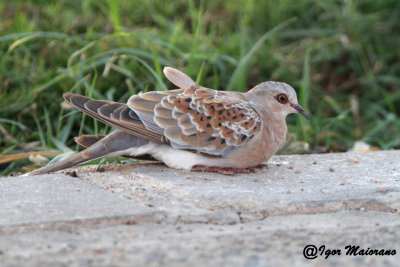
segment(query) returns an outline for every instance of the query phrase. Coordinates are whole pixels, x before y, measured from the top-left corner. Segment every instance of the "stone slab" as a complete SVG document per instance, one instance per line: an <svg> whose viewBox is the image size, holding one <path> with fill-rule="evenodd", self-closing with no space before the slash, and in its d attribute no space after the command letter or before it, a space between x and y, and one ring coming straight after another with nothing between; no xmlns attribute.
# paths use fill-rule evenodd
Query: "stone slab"
<svg viewBox="0 0 400 267"><path fill-rule="evenodd" d="M228 222L234 218L233 214L238 214L242 222L276 215L322 213L344 210L370 210L396 212L400 207L400 151L383 151L385 152L351 153L309 155L274 156L266 167L253 173L230 176L213 173L202 173L179 171L167 168L160 164L133 165L121 166L110 166L108 172L92 175L89 167L81 170L80 175L83 180L106 189L155 207L160 210L166 211L170 214L181 215L181 219L188 215L184 220L201 220L216 223L225 215ZM109 174L114 171L120 174L117 179L110 179ZM213 214L217 214L216 220L212 219ZM208 214L209 219L200 216Z"/></svg>
<svg viewBox="0 0 400 267"><path fill-rule="evenodd" d="M0 233L6 229L16 229L20 226L35 228L35 226L45 227L45 225L57 224L64 225L67 223L76 223L85 222L89 224L101 223L100 219L111 221L137 219L161 216L153 209L142 204L133 202L120 195L105 191L96 186L83 182L82 180L58 174L29 177L7 178L0 179Z"/></svg>
<svg viewBox="0 0 400 267"><path fill-rule="evenodd" d="M398 222L398 215L372 211L341 211L336 213L322 214L298 214L283 216L272 216L263 220L230 225L169 223L163 222L158 224L154 223L130 225L123 225L99 228L72 228L61 230L40 230L0 236L0 258L5 266L24 266L28 265L41 266L204 266L397 266L400 259L399 250L400 226ZM346 256L346 245L357 245L365 249L397 249L397 256ZM327 248L323 254L312 260L304 259L303 250L306 245L314 245L319 248L323 245ZM342 255L332 255L325 259L327 249L342 251Z"/></svg>
<svg viewBox="0 0 400 267"><path fill-rule="evenodd" d="M170 169L160 164L145 164L107 165L104 172L94 173L95 166L86 166L75 168L79 178L72 178L60 172L55 174L33 177L0 178L0 266L42 266L46 265L61 266L253 266L397 266L400 258L400 151L378 151L380 152L309 155L275 156L269 161L268 166L249 174L239 174L228 176L212 173L194 173ZM377 249L396 250L397 254L393 256L345 256L345 245L359 245L361 249ZM310 260L302 256L305 245L315 245L317 249L325 244L325 251L341 250L343 255L332 255L325 259L326 254L318 255L316 259Z"/></svg>

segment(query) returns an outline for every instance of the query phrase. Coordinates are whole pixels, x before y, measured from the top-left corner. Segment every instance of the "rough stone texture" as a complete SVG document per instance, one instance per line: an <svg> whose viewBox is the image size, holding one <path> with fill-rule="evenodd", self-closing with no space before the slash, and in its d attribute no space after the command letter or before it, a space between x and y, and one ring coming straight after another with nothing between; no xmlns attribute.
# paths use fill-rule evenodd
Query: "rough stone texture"
<svg viewBox="0 0 400 267"><path fill-rule="evenodd" d="M73 178L62 173L32 177L0 178L0 266L30 265L35 266L51 265L56 266L157 266L161 265L190 266L352 266L360 265L381 266L397 266L400 259L400 159L400 151L384 151L378 152L311 155L275 156L269 161L268 166L249 174L239 174L228 176L212 173L193 173L169 169L160 164L122 165L107 165L103 173L94 173L95 165L76 168L79 178ZM361 249L395 249L397 254L393 256L346 256L345 245L359 245ZM310 243L318 247L325 245L324 255L312 260L304 259L303 248ZM340 250L342 254L325 257L327 250Z"/></svg>
<svg viewBox="0 0 400 267"><path fill-rule="evenodd" d="M2 179L0 183L0 201L1 205L0 216L0 233L6 229L19 229L20 226L31 227L38 225L45 228L45 225L87 222L95 223L96 219L105 220L114 220L124 218L133 219L135 218L140 219L151 216L157 217L154 210L140 203L133 205L131 201L117 194L101 190L97 187L84 182L78 179L57 175L45 175L47 176L26 177Z"/></svg>

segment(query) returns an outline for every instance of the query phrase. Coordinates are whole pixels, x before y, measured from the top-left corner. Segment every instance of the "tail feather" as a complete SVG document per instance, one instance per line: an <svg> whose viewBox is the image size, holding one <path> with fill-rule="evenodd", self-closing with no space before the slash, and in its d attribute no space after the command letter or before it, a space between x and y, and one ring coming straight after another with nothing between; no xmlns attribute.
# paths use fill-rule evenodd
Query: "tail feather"
<svg viewBox="0 0 400 267"><path fill-rule="evenodd" d="M153 142L159 143L163 143L164 141L162 134L147 129L138 116L133 110L131 110L127 104L120 103L103 100L96 100L83 96L70 93L65 93L64 96L65 100L69 102L81 111L98 120L104 123L128 133Z"/></svg>
<svg viewBox="0 0 400 267"><path fill-rule="evenodd" d="M92 145L105 137L106 136L100 135L81 135L83 136L75 137L75 142L82 146L86 148L91 146Z"/></svg>
<svg viewBox="0 0 400 267"><path fill-rule="evenodd" d="M100 158L105 158L110 157L121 156L127 153L126 149L136 148L140 147L148 143L149 141L140 138L126 133L118 130L117 130L112 133L101 139L89 147L82 151L56 163L43 167L26 174L27 175L38 175L53 172L71 167L81 163Z"/></svg>
<svg viewBox="0 0 400 267"><path fill-rule="evenodd" d="M84 155L85 150L84 150L65 159L50 165L48 165L38 169L26 174L27 176L44 174L53 172L64 169L69 168L78 164L91 160L96 158L85 158Z"/></svg>

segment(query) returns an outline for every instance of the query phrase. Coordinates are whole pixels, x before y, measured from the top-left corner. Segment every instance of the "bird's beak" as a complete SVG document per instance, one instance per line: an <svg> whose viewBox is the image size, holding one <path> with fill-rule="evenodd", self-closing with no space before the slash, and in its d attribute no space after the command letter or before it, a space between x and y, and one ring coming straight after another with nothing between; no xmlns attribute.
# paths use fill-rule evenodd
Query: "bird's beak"
<svg viewBox="0 0 400 267"><path fill-rule="evenodd" d="M290 103L290 106L294 108L297 112L298 113L304 116L306 119L311 120L311 116L299 105Z"/></svg>

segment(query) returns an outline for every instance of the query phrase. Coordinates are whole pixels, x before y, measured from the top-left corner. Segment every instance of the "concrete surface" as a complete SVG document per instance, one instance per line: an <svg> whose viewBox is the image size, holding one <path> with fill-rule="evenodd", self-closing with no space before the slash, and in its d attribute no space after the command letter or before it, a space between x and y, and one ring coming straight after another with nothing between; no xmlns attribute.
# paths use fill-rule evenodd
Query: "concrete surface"
<svg viewBox="0 0 400 267"><path fill-rule="evenodd" d="M74 178L61 172L44 176L0 178L0 266L224 266L398 266L400 259L400 151L382 151L378 152L311 155L275 156L269 161L268 166L249 174L239 174L228 176L212 173L194 173L169 169L158 163L141 164L107 165L104 172L94 173L95 166L75 167L78 177ZM396 255L374 256L346 255L346 245L360 246L359 250L396 250ZM314 245L319 249L317 259L306 259L303 254L305 245ZM340 249L341 255L332 255Z"/></svg>

